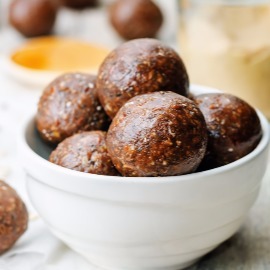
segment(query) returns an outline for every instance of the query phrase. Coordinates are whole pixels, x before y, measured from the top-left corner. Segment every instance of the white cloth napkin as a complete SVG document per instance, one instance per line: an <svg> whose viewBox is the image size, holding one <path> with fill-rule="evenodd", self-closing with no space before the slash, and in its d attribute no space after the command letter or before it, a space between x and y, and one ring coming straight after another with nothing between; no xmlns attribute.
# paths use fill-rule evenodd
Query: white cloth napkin
<svg viewBox="0 0 270 270"><path fill-rule="evenodd" d="M29 222L29 227L27 231L20 239L12 249L0 256L0 269L3 270L66 270L70 269L83 270L96 270L101 269L93 265L92 265L79 255L74 252L66 246L59 240L50 233L43 221L40 218Z"/></svg>

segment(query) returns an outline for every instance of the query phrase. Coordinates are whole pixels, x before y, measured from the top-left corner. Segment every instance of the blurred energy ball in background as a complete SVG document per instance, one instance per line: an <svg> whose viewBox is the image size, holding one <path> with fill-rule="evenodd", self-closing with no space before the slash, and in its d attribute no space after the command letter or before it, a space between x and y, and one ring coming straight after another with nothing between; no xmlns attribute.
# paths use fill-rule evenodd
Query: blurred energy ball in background
<svg viewBox="0 0 270 270"><path fill-rule="evenodd" d="M14 0L10 2L9 11L9 20L11 25L15 28L22 34L27 37L30 37L42 35L46 35L51 33L56 19L57 11L56 7L51 0Z"/></svg>
<svg viewBox="0 0 270 270"><path fill-rule="evenodd" d="M109 10L109 18L112 25L118 34L125 39L129 40L131 39L151 37L155 37L161 26L163 21L163 15L160 8L153 1L149 0L116 0L111 6Z"/></svg>

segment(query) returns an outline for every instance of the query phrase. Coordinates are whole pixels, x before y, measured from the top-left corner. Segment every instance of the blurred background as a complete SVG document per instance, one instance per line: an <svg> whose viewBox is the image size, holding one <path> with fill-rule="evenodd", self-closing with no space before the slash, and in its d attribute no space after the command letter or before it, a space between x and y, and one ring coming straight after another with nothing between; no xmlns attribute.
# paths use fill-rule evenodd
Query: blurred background
<svg viewBox="0 0 270 270"><path fill-rule="evenodd" d="M82 5L76 8L76 2L84 2L82 1L73 0L75 8L70 5L61 4L61 0L51 0L51 2L57 6L56 2L60 2L59 7L58 5L56 18L51 31L47 31L47 34L52 34L82 39L86 41L93 42L113 48L125 40L116 30L110 21L109 8L116 1L112 0L108 0L88 1L90 5ZM27 38L15 27L10 24L9 20L10 4L15 1L7 0L0 0L1 16L0 48L1 52L8 52L15 48ZM175 45L177 29L177 1L152 0L161 10L164 19L160 28L154 36L165 41L170 44ZM43 0L22 0L14 2L42 2ZM32 24L35 25L35 18L32 18ZM17 8L22 12L23 6ZM144 17L148 17L149 22L149 16L147 13ZM131 0L128 5L135 1ZM25 8L31 9L30 5ZM32 9L37 11L36 6ZM92 6L90 2L95 3ZM44 0L46 2L50 0Z"/></svg>

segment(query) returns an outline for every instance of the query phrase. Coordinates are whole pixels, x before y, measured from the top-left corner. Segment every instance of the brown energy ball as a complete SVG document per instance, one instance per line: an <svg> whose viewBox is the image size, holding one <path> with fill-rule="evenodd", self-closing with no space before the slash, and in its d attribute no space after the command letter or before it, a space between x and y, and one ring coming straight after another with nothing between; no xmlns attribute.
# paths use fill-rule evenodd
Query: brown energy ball
<svg viewBox="0 0 270 270"><path fill-rule="evenodd" d="M74 170L83 172L96 174L103 175L120 175L115 168L107 151L106 140L106 133L101 131L89 131L76 134L66 139L59 144L56 149L51 154L49 160L53 163Z"/></svg>
<svg viewBox="0 0 270 270"><path fill-rule="evenodd" d="M98 0L59 0L61 3L61 5L74 9L78 9L78 10L87 8L94 7L98 6L99 2Z"/></svg>
<svg viewBox="0 0 270 270"><path fill-rule="evenodd" d="M205 118L207 126L209 139L207 153L202 165L206 168L212 168L228 164L239 159L252 151L258 144L262 136L262 131L260 121L255 110L251 106L241 99L229 94L212 93L214 94L205 94L194 97L195 101L202 112Z"/></svg>
<svg viewBox="0 0 270 270"><path fill-rule="evenodd" d="M25 205L14 189L12 188L5 182L0 180L0 254L1 254L11 248L23 233L26 231L28 223L28 214Z"/></svg>
<svg viewBox="0 0 270 270"><path fill-rule="evenodd" d="M100 104L97 96L97 92L95 84L95 76L81 73L67 73L54 80L44 91L39 101L36 119L36 125L39 132L44 140L50 143L57 143L74 134L80 131L84 131L106 129L108 125L108 118Z"/></svg>
<svg viewBox="0 0 270 270"><path fill-rule="evenodd" d="M203 158L205 153L207 141L207 134L206 125L202 114L193 101L186 98L175 93L166 91L168 92L160 92L150 93L134 97L126 103L119 111L113 120L108 132L107 139L107 143L108 151L117 170L124 176L170 176L190 173L196 170Z"/></svg>
<svg viewBox="0 0 270 270"><path fill-rule="evenodd" d="M149 0L116 0L112 5L109 11L110 22L120 36L127 40L139 38L155 37L163 22L163 17L160 9L153 1Z"/></svg>
<svg viewBox="0 0 270 270"><path fill-rule="evenodd" d="M13 0L10 5L9 12L9 20L12 25L22 34L27 37L31 37L50 34L53 28L55 21L57 12L56 5L50 0Z"/></svg>
<svg viewBox="0 0 270 270"><path fill-rule="evenodd" d="M119 109L131 98L137 95L151 92L164 91L172 91L184 96L187 96L189 92L189 81L186 69L180 57L173 49L154 39L137 39L125 43L121 45L109 54L100 67L97 80L98 94L100 101L108 115L113 118Z"/></svg>

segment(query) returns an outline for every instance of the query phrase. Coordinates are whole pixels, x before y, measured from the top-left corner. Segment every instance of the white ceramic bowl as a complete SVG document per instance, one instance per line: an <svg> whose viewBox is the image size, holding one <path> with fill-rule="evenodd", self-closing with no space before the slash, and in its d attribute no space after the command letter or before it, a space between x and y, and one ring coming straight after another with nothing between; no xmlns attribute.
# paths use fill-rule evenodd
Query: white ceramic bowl
<svg viewBox="0 0 270 270"><path fill-rule="evenodd" d="M191 264L233 235L239 228L257 197L262 179L266 169L269 139L269 128L268 123L264 116L259 113L263 131L262 140L253 152L239 160L228 165L208 171L181 176L157 178L126 178L88 174L70 170L53 164L46 160L51 150L39 138L35 129L33 116L25 125L19 141L21 159L27 173L27 186L30 197L34 206L53 233L73 249L84 256L95 264L108 269L161 270L184 268ZM193 92L198 93L213 92L210 88L194 86Z"/></svg>

